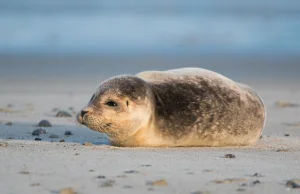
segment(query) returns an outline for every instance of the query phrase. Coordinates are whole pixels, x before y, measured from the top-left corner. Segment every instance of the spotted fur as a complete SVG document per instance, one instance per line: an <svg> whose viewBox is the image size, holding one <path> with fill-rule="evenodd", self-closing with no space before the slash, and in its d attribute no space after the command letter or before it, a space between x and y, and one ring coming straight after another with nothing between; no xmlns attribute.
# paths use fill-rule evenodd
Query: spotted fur
<svg viewBox="0 0 300 194"><path fill-rule="evenodd" d="M106 81L101 84L88 106L93 108L85 117L78 116L78 121L95 130L106 133L111 137L113 143L122 146L230 146L251 145L255 143L260 136L264 126L266 114L263 102L253 89L248 86L237 83L221 75L211 71L197 68L186 68L167 71L153 71L143 72L134 76L118 76ZM111 96L126 103L112 112L103 105L102 100ZM117 115L124 117L125 118L117 118Z"/></svg>

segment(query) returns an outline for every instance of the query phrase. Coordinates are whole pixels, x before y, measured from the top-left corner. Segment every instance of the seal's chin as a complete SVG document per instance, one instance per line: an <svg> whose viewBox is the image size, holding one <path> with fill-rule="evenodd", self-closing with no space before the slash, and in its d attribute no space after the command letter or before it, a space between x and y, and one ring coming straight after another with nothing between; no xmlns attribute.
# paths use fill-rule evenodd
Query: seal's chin
<svg viewBox="0 0 300 194"><path fill-rule="evenodd" d="M76 117L76 119L79 124L86 125L84 122L83 117L82 118L81 113L78 113Z"/></svg>

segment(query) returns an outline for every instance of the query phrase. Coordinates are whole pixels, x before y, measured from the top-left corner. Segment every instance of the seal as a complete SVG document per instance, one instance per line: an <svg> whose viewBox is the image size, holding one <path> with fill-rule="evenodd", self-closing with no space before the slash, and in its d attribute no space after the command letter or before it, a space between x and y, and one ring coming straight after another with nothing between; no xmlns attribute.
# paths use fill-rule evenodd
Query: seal
<svg viewBox="0 0 300 194"><path fill-rule="evenodd" d="M182 68L165 71L150 71L142 72L134 76L130 75L123 75L111 78L101 83L86 107L81 110L77 115L77 121L93 130L107 134L113 145L133 147L136 146L153 147L194 146L242 146L255 144L260 137L265 124L266 116L266 112L265 107L261 99L253 89L246 85L235 82L219 74L205 69L195 68Z"/></svg>

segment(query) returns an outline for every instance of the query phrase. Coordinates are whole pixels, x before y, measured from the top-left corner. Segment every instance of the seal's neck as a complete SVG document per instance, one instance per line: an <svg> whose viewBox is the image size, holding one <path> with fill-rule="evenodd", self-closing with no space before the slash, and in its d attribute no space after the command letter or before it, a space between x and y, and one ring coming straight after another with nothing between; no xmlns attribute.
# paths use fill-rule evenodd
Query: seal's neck
<svg viewBox="0 0 300 194"><path fill-rule="evenodd" d="M155 125L154 118L155 117L151 116L148 122L141 126L140 127L138 131L133 135L127 139L119 140L113 140L112 144L118 146L133 147L141 147L141 146L145 147L149 147L162 146L163 142L159 136L157 136Z"/></svg>

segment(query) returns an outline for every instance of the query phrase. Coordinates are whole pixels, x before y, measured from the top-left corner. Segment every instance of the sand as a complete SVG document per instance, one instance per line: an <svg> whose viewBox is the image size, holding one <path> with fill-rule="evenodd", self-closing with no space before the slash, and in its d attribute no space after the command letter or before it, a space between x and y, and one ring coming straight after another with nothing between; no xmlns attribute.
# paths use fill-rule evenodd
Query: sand
<svg viewBox="0 0 300 194"><path fill-rule="evenodd" d="M300 189L291 188L286 185L287 181L293 179L300 179L300 106L300 86L295 82L284 80L266 80L248 79L243 82L250 84L257 90L264 100L268 110L267 124L262 137L254 147L200 148L124 148L110 146L108 140L105 135L94 132L83 126L76 125L74 114L87 103L99 80L91 79L26 79L7 78L1 80L0 95L0 194L27 194L78 193L82 194L97 193L212 193L300 193ZM36 136L32 135L33 130L37 129L37 123L43 119L47 119L53 127L44 127L47 133ZM59 117L55 116L59 110L68 111L73 117ZM69 136L63 135L67 130L74 134ZM236 157L223 157L227 154L232 154ZM34 141L38 137L42 141Z"/></svg>

